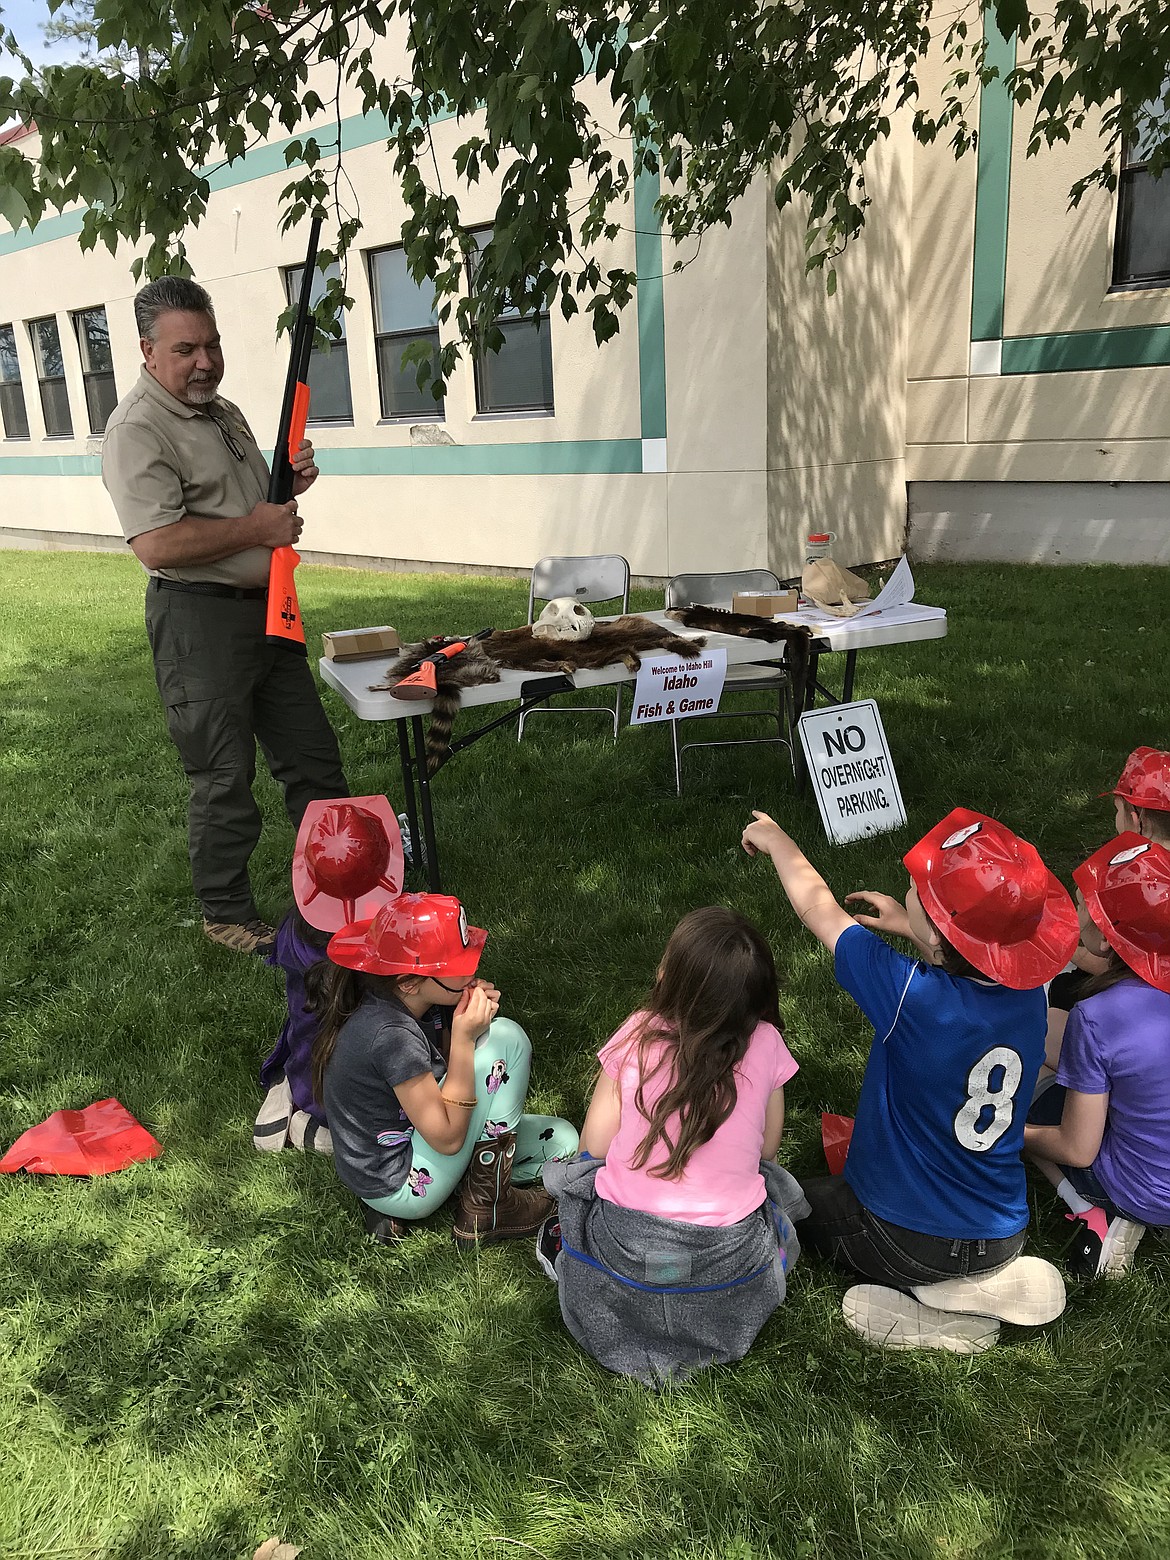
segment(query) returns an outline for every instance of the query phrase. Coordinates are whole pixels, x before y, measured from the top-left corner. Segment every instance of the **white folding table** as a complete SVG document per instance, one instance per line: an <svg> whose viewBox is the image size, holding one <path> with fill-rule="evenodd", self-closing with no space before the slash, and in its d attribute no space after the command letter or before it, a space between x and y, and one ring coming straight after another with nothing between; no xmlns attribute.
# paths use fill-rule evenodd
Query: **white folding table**
<svg viewBox="0 0 1170 1560"><path fill-rule="evenodd" d="M848 703L852 698L858 652L863 649L941 638L947 634L947 617L941 609L911 602L882 612L862 613L856 617L821 622L812 628L813 636L805 708L812 708L818 691L831 702ZM824 653L844 653L846 657L841 696L837 697L818 682L819 660Z"/></svg>
<svg viewBox="0 0 1170 1560"><path fill-rule="evenodd" d="M395 656L342 663L322 658L318 664L323 681L337 692L359 719L372 722L394 721L396 727L407 817L416 854L421 840L424 854L430 891L442 891L425 746L424 720L432 711L432 701L403 701L370 686L384 681ZM804 708L811 708L818 692L831 702L848 702L852 696L856 660L859 649L945 636L947 623L934 609L909 605L882 622L882 615L856 620L845 619L817 629L812 642ZM506 703L507 710L451 742L449 757L557 694L636 681L636 675L619 663L599 669L575 671L572 675L531 673L502 668L498 682L460 689L461 708L468 711ZM639 614L685 638L704 640L708 648L726 650L728 665L780 663L784 658L784 644L687 628L659 610ZM819 657L832 652L847 654L841 700L817 681ZM798 779L802 778L802 757L794 729L799 712L790 705L790 738Z"/></svg>
<svg viewBox="0 0 1170 1560"><path fill-rule="evenodd" d="M342 663L322 658L318 664L323 679L361 720L395 722L405 795L405 807L413 841L423 843L429 888L439 892L440 878L425 743L424 719L432 710L432 701L403 701L370 686L384 681L395 656ZM580 669L569 676L557 673L533 673L501 668L500 681L460 689L460 705L464 711L507 703L506 711L451 742L449 757L557 694L633 682L637 676L620 662L600 669ZM687 639L703 639L707 648L726 650L728 664L760 664L783 661L784 645L780 639L771 644L761 640L686 628L660 611L639 614Z"/></svg>

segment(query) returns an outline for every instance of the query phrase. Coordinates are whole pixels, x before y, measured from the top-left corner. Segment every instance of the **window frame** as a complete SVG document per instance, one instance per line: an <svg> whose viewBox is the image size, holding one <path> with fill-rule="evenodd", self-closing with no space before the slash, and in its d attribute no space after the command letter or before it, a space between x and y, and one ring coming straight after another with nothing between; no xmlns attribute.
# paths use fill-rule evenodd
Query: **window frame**
<svg viewBox="0 0 1170 1560"><path fill-rule="evenodd" d="M75 437L72 408L69 398L67 378L64 369L64 354L57 315L53 313L47 316L38 316L27 321L37 375L46 438L59 439ZM56 333L58 355L61 360L62 370L60 375L47 376L43 372L42 354L37 326L51 322ZM68 430L63 432L51 430L49 404L46 398L46 386L57 384L64 386L64 401L68 422Z"/></svg>
<svg viewBox="0 0 1170 1560"><path fill-rule="evenodd" d="M537 309L526 315L510 304L491 323L502 331L507 345L507 326L520 324L533 330L541 347L548 380L548 399L509 405L488 405L486 358L500 356L486 348L475 352L473 366L477 417L521 418L555 417L555 393L551 343L551 317L548 312ZM481 250L490 239L494 229L489 225L470 230ZM467 281L469 293L474 292L475 278L473 263L468 260Z"/></svg>
<svg viewBox="0 0 1170 1560"><path fill-rule="evenodd" d="M308 426L352 426L354 421L352 385L344 311L339 317L342 333L341 338L334 338L329 348L317 346L315 339L311 350L308 368L310 395ZM319 359L330 357L338 351L344 364L344 380L348 410L343 413L323 415L314 411L314 401L317 397L312 386L313 364ZM282 278L287 304L294 308L299 300L299 286L294 297L292 284L294 275L304 276L305 264L301 261L282 268ZM323 272L315 271L315 275L320 276L323 284L329 280L331 273L340 277L340 268L334 262Z"/></svg>
<svg viewBox="0 0 1170 1560"><path fill-rule="evenodd" d="M85 317L100 314L105 325L107 346L109 346L109 327L104 304L73 311L70 316L78 348L82 372L89 431L91 436L98 437L103 435L110 416L117 405L118 397L113 362L112 346L110 348L110 367L106 369L95 369L91 367L87 333L83 324ZM99 422L95 411L101 412L101 390L107 383L112 394L112 402Z"/></svg>
<svg viewBox="0 0 1170 1560"><path fill-rule="evenodd" d="M11 358L15 368L15 378L4 378L3 357L0 354L0 424L3 428L3 438L7 441L28 441L31 437L27 406L16 346L15 321L0 326L0 337L6 332L11 339ZM19 416L23 423L24 432L11 432L9 426L9 411L10 397L4 393L14 390L16 395L10 398L14 406L19 408Z"/></svg>
<svg viewBox="0 0 1170 1560"><path fill-rule="evenodd" d="M428 326L396 330L380 330L381 296L377 282L377 259L381 254L405 253L403 244L389 244L365 251L367 276L371 300L371 314L374 336L374 352L378 386L378 403L381 423L445 422L446 418L445 396L435 401L426 389L419 393L427 398L426 407L398 411L387 409L387 389L383 377L383 351L394 352L394 343L402 343L397 355L398 364L407 347L423 339L433 340L436 359L441 348L437 311L432 300L434 323Z"/></svg>
<svg viewBox="0 0 1170 1560"><path fill-rule="evenodd" d="M1170 166L1156 179L1144 179L1149 173L1149 156L1139 155L1141 149L1130 138L1123 142L1118 173L1112 248L1110 292L1132 291L1170 288L1170 249L1168 249L1162 269L1157 272L1138 275L1122 272L1122 260L1128 253L1135 205L1140 197L1137 193L1151 183L1158 188L1167 204L1167 212L1170 217Z"/></svg>

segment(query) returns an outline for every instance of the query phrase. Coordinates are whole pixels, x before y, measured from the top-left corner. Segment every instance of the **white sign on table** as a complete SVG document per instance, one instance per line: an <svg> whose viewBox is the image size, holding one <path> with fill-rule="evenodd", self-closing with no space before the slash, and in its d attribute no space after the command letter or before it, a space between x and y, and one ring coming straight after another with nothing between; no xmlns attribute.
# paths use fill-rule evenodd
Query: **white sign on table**
<svg viewBox="0 0 1170 1560"><path fill-rule="evenodd" d="M803 713L799 722L800 736L823 824L830 842L840 844L898 828L906 822L905 810L877 705L873 699L827 706Z"/></svg>
<svg viewBox="0 0 1170 1560"><path fill-rule="evenodd" d="M686 659L674 653L651 654L644 657L637 675L630 725L712 714L718 710L726 674L726 649L706 649L699 656Z"/></svg>

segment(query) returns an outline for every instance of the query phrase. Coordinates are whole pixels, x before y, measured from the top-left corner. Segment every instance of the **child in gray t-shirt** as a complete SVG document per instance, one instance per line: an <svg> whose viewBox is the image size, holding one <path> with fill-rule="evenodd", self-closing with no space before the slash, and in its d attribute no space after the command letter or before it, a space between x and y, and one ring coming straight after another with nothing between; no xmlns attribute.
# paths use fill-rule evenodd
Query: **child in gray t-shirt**
<svg viewBox="0 0 1170 1560"><path fill-rule="evenodd" d="M457 1245L468 1250L480 1242L532 1234L553 1208L545 1192L512 1185L537 1180L543 1162L575 1155L578 1135L566 1121L522 1114L531 1063L531 1044L519 1025L498 1015L500 992L475 976L487 933L469 925L457 899L441 895L405 894L383 907L373 919L346 927L331 939L324 974L310 998L321 1020L313 1058L315 1087L329 1118L338 1175L365 1205L367 1230L381 1241L395 1240L460 1189L453 1235ZM444 1013L451 1014L445 1055Z"/></svg>

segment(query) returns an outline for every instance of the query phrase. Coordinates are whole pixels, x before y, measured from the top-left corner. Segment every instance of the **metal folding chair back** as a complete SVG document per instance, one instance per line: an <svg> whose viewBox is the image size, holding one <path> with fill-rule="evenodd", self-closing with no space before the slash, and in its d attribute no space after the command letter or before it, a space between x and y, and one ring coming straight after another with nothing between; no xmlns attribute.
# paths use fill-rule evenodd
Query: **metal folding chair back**
<svg viewBox="0 0 1170 1560"><path fill-rule="evenodd" d="M534 623L544 603L562 597L571 597L585 604L618 603L623 614L629 611L630 571L628 561L622 555L551 556L539 560L532 570L528 607L528 623ZM618 734L621 706L621 684L615 686L613 704L558 706L548 705L522 713L517 725L517 741L522 740L525 723L535 715L549 713L577 714L591 712L605 713L612 719L615 742Z"/></svg>
<svg viewBox="0 0 1170 1560"><path fill-rule="evenodd" d="M791 700L791 682L787 671L780 665L764 667L745 665L728 667L723 692L774 691L777 695L777 708L721 709L713 716L691 716L688 721L700 719L761 718L777 722L777 736L679 743L679 721L670 721L677 793L681 795L682 753L693 748L750 745L784 745L794 763L794 712ZM778 577L768 569L675 575L666 585L665 608L674 609L696 605L729 608L736 592L777 592L781 589Z"/></svg>
<svg viewBox="0 0 1170 1560"><path fill-rule="evenodd" d="M698 605L730 608L733 595L737 592L776 592L780 590L780 582L775 574L765 569L677 575L668 582L666 589L666 605L667 609Z"/></svg>

